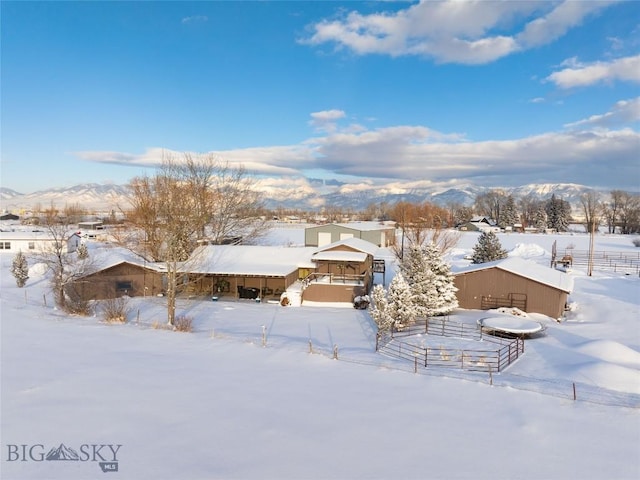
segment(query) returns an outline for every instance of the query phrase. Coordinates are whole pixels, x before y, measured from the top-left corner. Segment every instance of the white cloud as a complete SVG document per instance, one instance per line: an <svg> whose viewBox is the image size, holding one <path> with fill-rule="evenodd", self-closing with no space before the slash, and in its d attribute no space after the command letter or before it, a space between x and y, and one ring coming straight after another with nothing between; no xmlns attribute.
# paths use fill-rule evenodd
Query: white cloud
<svg viewBox="0 0 640 480"><path fill-rule="evenodd" d="M321 131L326 131L331 132L337 130L337 126L336 121L341 119L345 117L346 115L344 111L335 109L331 109L333 110L329 110L311 113L312 118L309 122L316 130Z"/></svg>
<svg viewBox="0 0 640 480"><path fill-rule="evenodd" d="M561 88L566 89L576 87L588 86L599 83L607 83L617 81L624 81L636 83L640 83L640 55L628 57L620 58L607 62L580 63L574 57L563 62L563 66L567 67L548 76L546 80L554 83Z"/></svg>
<svg viewBox="0 0 640 480"><path fill-rule="evenodd" d="M193 15L195 16L190 16L182 18L181 23L184 24L199 23L206 22L208 21L208 17L204 15Z"/></svg>
<svg viewBox="0 0 640 480"><path fill-rule="evenodd" d="M603 114L593 115L583 120L563 125L567 128L572 128L585 126L604 127L609 127L616 125L640 121L640 96L633 99L618 101L610 111Z"/></svg>
<svg viewBox="0 0 640 480"><path fill-rule="evenodd" d="M609 112L566 125L569 130L507 140L470 141L460 134L439 132L424 126L402 125L375 129L353 130L348 127L313 137L292 145L259 147L211 152L232 165L243 166L252 173L288 178L281 183L271 183L271 189L306 189L307 185L289 180L304 176L305 172L324 172L325 177L349 178L350 189L368 188L372 180L398 183L389 188L401 188L409 182L425 181L438 183L455 181L470 182L480 185L515 185L536 182L566 182L623 187L628 184L637 189L637 160L640 147L640 133L624 126L640 119L640 99L618 101ZM78 152L76 156L89 161L137 166L158 166L167 155L179 160L181 153L158 148L149 148L142 155L110 151L100 152L92 151ZM347 114L339 111L317 112L314 118L321 119L343 118ZM612 131L605 128L614 125L622 128Z"/></svg>
<svg viewBox="0 0 640 480"><path fill-rule="evenodd" d="M602 9L611 2L580 2L568 1L559 3L516 1L505 2L461 1L422 1L418 4L392 12L375 13L367 15L352 11L333 20L324 20L309 27L310 34L300 42L312 45L332 44L339 48L346 48L359 55L382 54L393 56L416 55L430 57L442 62L454 62L466 64L481 64L493 61L517 51L550 43L583 21L586 16ZM525 25L517 23L535 17Z"/></svg>
<svg viewBox="0 0 640 480"><path fill-rule="evenodd" d="M524 48L530 48L547 44L562 36L570 29L581 24L585 17L598 11L615 2L611 1L563 1L547 14L531 21L526 25L523 31L516 36L518 43Z"/></svg>

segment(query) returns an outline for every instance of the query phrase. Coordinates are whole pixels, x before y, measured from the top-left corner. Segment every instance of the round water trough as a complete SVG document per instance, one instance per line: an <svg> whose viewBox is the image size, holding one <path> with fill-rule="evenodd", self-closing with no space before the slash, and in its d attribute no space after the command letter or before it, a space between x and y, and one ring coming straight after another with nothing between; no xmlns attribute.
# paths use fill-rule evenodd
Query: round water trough
<svg viewBox="0 0 640 480"><path fill-rule="evenodd" d="M480 327L485 331L498 334L524 337L533 335L541 332L545 329L542 324L538 322L526 319L509 316L493 316L480 319L477 322Z"/></svg>

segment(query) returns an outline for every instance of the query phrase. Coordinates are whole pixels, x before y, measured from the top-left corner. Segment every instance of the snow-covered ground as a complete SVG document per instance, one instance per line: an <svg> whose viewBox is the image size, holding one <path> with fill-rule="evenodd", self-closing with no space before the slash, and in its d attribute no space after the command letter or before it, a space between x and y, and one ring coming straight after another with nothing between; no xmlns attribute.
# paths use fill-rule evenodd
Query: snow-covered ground
<svg viewBox="0 0 640 480"><path fill-rule="evenodd" d="M1 254L1 479L65 479L76 478L157 479L429 479L436 478L511 479L640 479L640 279L635 275L597 271L589 278L583 268L574 267L573 309L561 324L540 315L528 316L548 328L544 336L526 341L525 354L504 372L489 376L449 370L413 373L413 366L375 353L375 328L367 312L337 305L286 307L267 302L179 300L179 312L194 319L194 333L188 334L153 328L153 324L166 322L162 298L131 298L128 325L107 325L99 318L70 317L54 309L46 280L36 264L25 289L18 289L9 271L13 255ZM500 234L500 242L510 253L548 266L553 242L557 240L559 252L572 243L577 250L588 248L588 235ZM304 239L301 227L274 229L266 243L273 245L299 245ZM598 235L595 249L637 252L628 236ZM449 258L454 268L465 265L478 234L465 233ZM77 461L44 461L49 450L64 457L69 448L79 454ZM483 312L459 310L452 318L473 323ZM394 270L391 264L385 278L389 284ZM103 469L113 468L116 460L118 471L103 473Z"/></svg>

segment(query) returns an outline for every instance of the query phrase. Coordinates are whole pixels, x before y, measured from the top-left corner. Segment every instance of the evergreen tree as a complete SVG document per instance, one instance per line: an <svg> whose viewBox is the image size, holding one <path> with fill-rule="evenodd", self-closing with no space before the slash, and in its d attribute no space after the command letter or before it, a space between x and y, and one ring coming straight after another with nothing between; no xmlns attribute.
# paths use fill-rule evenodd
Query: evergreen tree
<svg viewBox="0 0 640 480"><path fill-rule="evenodd" d="M540 204L535 214L534 225L537 229L541 231L547 228L547 217L544 206L543 204Z"/></svg>
<svg viewBox="0 0 640 480"><path fill-rule="evenodd" d="M561 199L556 198L555 194L554 193L545 206L545 212L547 216L547 227L554 229L558 232L566 232L571 219L571 207L569 203Z"/></svg>
<svg viewBox="0 0 640 480"><path fill-rule="evenodd" d="M512 195L509 195L500 213L500 221L499 226L502 228L511 227L517 223L519 223L519 219L517 207L514 199Z"/></svg>
<svg viewBox="0 0 640 480"><path fill-rule="evenodd" d="M431 242L424 248L424 253L428 266L435 276L434 283L437 293L434 308L434 314L446 314L458 307L458 300L456 295L457 289L454 283L454 275L451 273L450 266L444 261L440 250L435 243Z"/></svg>
<svg viewBox="0 0 640 480"><path fill-rule="evenodd" d="M427 259L422 249L419 245L412 245L400 264L400 270L410 287L417 316L420 317L427 317L434 314L438 300L438 294L435 284L435 275L428 264Z"/></svg>
<svg viewBox="0 0 640 480"><path fill-rule="evenodd" d="M379 331L387 330L391 327L393 320L387 298L385 288L379 284L374 286L372 293L372 303L370 304L369 311L373 320L376 324Z"/></svg>
<svg viewBox="0 0 640 480"><path fill-rule="evenodd" d="M14 258L12 263L11 272L15 278L17 286L21 288L25 286L26 282L29 279L28 272L29 269L27 260L23 253L19 251Z"/></svg>
<svg viewBox="0 0 640 480"><path fill-rule="evenodd" d="M389 314L395 327L401 327L414 323L418 312L414 304L414 296L411 288L404 278L403 274L400 272L394 276L390 285L387 298Z"/></svg>
<svg viewBox="0 0 640 480"><path fill-rule="evenodd" d="M88 249L85 243L81 243L78 247L76 251L79 260L84 260L88 259L89 255Z"/></svg>
<svg viewBox="0 0 640 480"><path fill-rule="evenodd" d="M486 231L481 234L476 245L473 248L472 263L477 264L489 262L505 258L507 257L507 252L503 248L498 238L494 232Z"/></svg>

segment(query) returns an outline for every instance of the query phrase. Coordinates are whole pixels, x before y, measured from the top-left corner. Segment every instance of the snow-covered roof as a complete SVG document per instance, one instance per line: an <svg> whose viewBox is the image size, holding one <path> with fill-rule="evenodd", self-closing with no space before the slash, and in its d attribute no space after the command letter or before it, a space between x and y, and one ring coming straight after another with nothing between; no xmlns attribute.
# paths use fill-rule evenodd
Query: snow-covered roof
<svg viewBox="0 0 640 480"><path fill-rule="evenodd" d="M110 247L104 248L91 249L89 252L89 257L91 264L91 270L93 273L111 268L124 263L128 263L155 271L166 272L166 265L162 262L148 262L142 257L134 253L127 249L120 247Z"/></svg>
<svg viewBox="0 0 640 480"><path fill-rule="evenodd" d="M509 257L502 260L477 264L472 264L466 267L461 268L453 272L456 275L464 274L493 268L497 268L540 283L545 284L566 292L571 292L573 289L573 277L565 273L550 267L543 266L533 261L523 259L519 257Z"/></svg>
<svg viewBox="0 0 640 480"><path fill-rule="evenodd" d="M368 241L353 237L334 242L323 246L317 249L317 252L321 252L334 249L339 246L344 245L364 253L374 256L377 254L380 249L378 246Z"/></svg>
<svg viewBox="0 0 640 480"><path fill-rule="evenodd" d="M53 241L54 237L48 232L40 230L27 231L23 230L19 230L13 231L0 231L0 239L5 240L12 240L17 241L21 240L36 241ZM74 236L78 236L76 232L73 232L69 234L68 239Z"/></svg>
<svg viewBox="0 0 640 480"><path fill-rule="evenodd" d="M184 264L183 269L193 273L227 275L285 276L299 268L316 268L310 260L317 247L256 246L240 245L204 245L196 249L188 261Z"/></svg>
<svg viewBox="0 0 640 480"><path fill-rule="evenodd" d="M361 263L365 261L367 257L367 253L361 252L348 251L340 250L330 250L326 251L318 251L313 255L312 260L319 261L330 261L353 262Z"/></svg>
<svg viewBox="0 0 640 480"><path fill-rule="evenodd" d="M359 222L335 223L335 225L356 230L362 231L366 231L387 230L396 228L392 225L382 224L380 222L368 221L363 221Z"/></svg>
<svg viewBox="0 0 640 480"><path fill-rule="evenodd" d="M483 222L488 224L489 225L495 225L496 223L494 220L489 217L483 216L475 216L469 221L472 223L481 223Z"/></svg>

